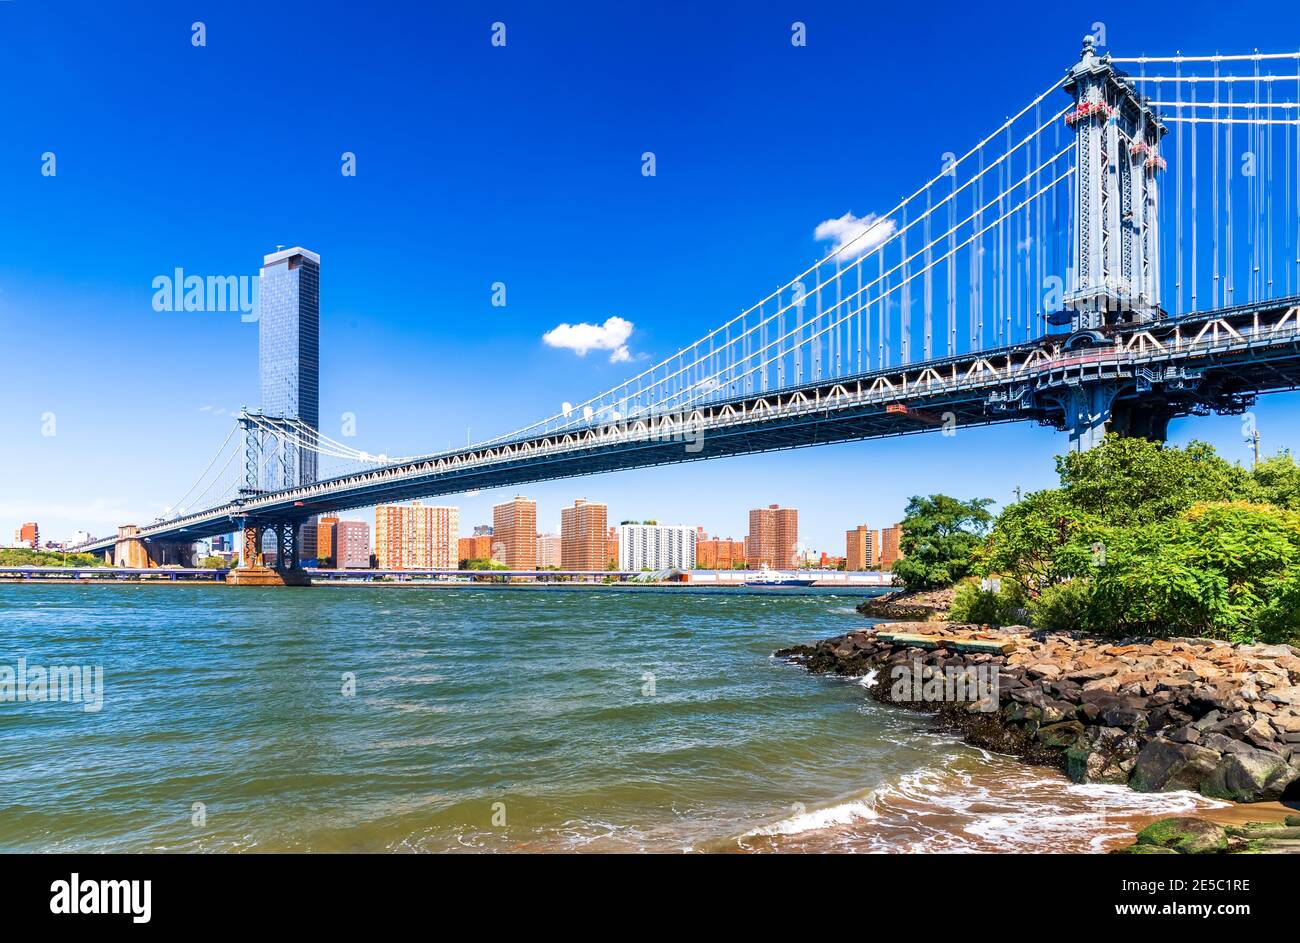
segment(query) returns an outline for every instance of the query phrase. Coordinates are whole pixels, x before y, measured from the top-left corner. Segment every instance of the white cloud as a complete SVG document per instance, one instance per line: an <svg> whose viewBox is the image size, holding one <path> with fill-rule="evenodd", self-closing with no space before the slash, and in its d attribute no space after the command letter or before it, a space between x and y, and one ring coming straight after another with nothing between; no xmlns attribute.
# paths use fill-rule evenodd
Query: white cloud
<svg viewBox="0 0 1300 943"><path fill-rule="evenodd" d="M843 257L850 259L860 256L879 245L895 233L897 226L893 219L883 219L872 212L858 218L850 211L840 217L826 220L818 224L814 232L814 238L819 241L833 241L832 250L844 248Z"/></svg>
<svg viewBox="0 0 1300 943"><path fill-rule="evenodd" d="M627 343L635 327L631 321L612 315L602 324L581 323L575 324L562 323L543 335L543 342L549 346L572 350L580 356L584 356L591 350L611 350L610 363L618 363L632 360Z"/></svg>

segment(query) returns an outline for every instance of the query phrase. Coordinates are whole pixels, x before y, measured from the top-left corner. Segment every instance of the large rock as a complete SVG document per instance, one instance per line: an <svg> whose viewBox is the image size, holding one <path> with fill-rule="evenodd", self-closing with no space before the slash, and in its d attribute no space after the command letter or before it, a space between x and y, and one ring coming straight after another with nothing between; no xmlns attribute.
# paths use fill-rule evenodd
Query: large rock
<svg viewBox="0 0 1300 943"><path fill-rule="evenodd" d="M1039 727L1036 734L1038 741L1049 747L1068 748L1076 742L1085 730L1081 722L1071 720Z"/></svg>
<svg viewBox="0 0 1300 943"><path fill-rule="evenodd" d="M1134 736L1119 728L1103 727L1087 727L1066 753L1066 773L1074 782L1082 783L1123 784L1127 782L1136 760L1139 744Z"/></svg>
<svg viewBox="0 0 1300 943"><path fill-rule="evenodd" d="M1141 830L1136 837L1137 845L1170 849L1181 854L1205 854L1222 853L1228 851L1228 835L1225 828L1215 823L1191 817L1178 817L1159 820Z"/></svg>
<svg viewBox="0 0 1300 943"><path fill-rule="evenodd" d="M1220 760L1220 754L1213 750L1190 743L1178 743L1159 737L1146 744L1138 755L1128 784L1137 791L1148 792L1185 790L1197 790L1203 779L1215 770Z"/></svg>
<svg viewBox="0 0 1300 943"><path fill-rule="evenodd" d="M1290 765L1278 754L1266 750L1253 749L1241 752L1227 753L1205 777L1200 787L1204 795L1240 802L1270 801L1280 798L1290 784L1300 778L1300 770Z"/></svg>

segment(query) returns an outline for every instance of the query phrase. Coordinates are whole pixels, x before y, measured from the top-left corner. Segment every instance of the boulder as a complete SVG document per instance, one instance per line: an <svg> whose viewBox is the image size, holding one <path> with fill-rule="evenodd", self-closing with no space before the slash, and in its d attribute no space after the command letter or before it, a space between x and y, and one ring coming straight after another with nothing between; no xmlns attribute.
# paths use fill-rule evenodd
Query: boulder
<svg viewBox="0 0 1300 943"><path fill-rule="evenodd" d="M1170 849L1181 854L1209 854L1226 852L1228 848L1228 834L1224 827L1212 822L1192 817L1177 817L1159 820L1141 830L1136 836L1137 846L1150 846Z"/></svg>
<svg viewBox="0 0 1300 943"><path fill-rule="evenodd" d="M1244 731L1245 738L1261 748L1272 744L1276 737L1271 723L1265 717L1259 717L1253 724Z"/></svg>
<svg viewBox="0 0 1300 943"><path fill-rule="evenodd" d="M1255 723L1255 716L1246 710L1231 713L1209 728L1206 732L1215 733L1220 733L1238 740L1243 739L1246 731Z"/></svg>
<svg viewBox="0 0 1300 943"><path fill-rule="evenodd" d="M1198 788L1204 778L1214 771L1220 760L1220 753L1191 743L1178 743L1159 737L1146 744L1138 755L1129 782L1130 787L1142 792L1172 791Z"/></svg>
<svg viewBox="0 0 1300 943"><path fill-rule="evenodd" d="M1255 748L1242 741L1230 738L1218 733L1209 733L1201 736L1197 743L1202 746L1223 753L1233 753L1248 752Z"/></svg>
<svg viewBox="0 0 1300 943"><path fill-rule="evenodd" d="M1300 716L1287 714L1275 716L1270 721L1276 730L1281 733L1296 732L1300 732Z"/></svg>
<svg viewBox="0 0 1300 943"><path fill-rule="evenodd" d="M1208 712L1195 722L1195 725L1198 730L1205 731L1219 722L1223 716L1222 712L1216 709Z"/></svg>
<svg viewBox="0 0 1300 943"><path fill-rule="evenodd" d="M1075 708L1069 702L1057 700L1045 700L1042 705L1042 722L1046 724L1055 724L1073 716Z"/></svg>
<svg viewBox="0 0 1300 943"><path fill-rule="evenodd" d="M1146 712L1123 704L1114 704L1100 711L1099 718L1105 726L1133 729L1145 729L1147 717Z"/></svg>
<svg viewBox="0 0 1300 943"><path fill-rule="evenodd" d="M1049 747L1068 748L1078 740L1084 729L1083 725L1077 721L1065 721L1040 727L1035 735L1040 742Z"/></svg>
<svg viewBox="0 0 1300 943"><path fill-rule="evenodd" d="M1065 675L1065 679L1081 684L1104 678L1114 674L1118 671L1117 666L1107 666L1095 667L1071 672Z"/></svg>
<svg viewBox="0 0 1300 943"><path fill-rule="evenodd" d="M1239 646L1237 651L1265 658L1279 658L1298 654L1292 646L1284 644L1253 644Z"/></svg>
<svg viewBox="0 0 1300 943"><path fill-rule="evenodd" d="M1269 801L1279 799L1290 784L1300 778L1300 771L1277 754L1266 750L1250 749L1242 752L1225 753L1200 784L1201 792L1208 796L1239 802Z"/></svg>
<svg viewBox="0 0 1300 943"><path fill-rule="evenodd" d="M1103 727L1086 727L1076 742L1066 751L1066 773L1073 781L1079 783L1123 784L1128 782L1139 748L1136 738L1119 728Z"/></svg>
<svg viewBox="0 0 1300 943"><path fill-rule="evenodd" d="M1117 677L1107 677L1096 680L1087 681L1083 684L1082 690L1085 695L1095 692L1103 692L1109 694L1115 694L1120 687L1120 683Z"/></svg>

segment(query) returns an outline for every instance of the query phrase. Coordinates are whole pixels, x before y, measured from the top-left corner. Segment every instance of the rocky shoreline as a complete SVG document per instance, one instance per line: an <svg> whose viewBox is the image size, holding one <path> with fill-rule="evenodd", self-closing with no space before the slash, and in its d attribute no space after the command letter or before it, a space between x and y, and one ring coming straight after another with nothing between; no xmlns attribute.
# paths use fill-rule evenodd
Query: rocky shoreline
<svg viewBox="0 0 1300 943"><path fill-rule="evenodd" d="M775 653L816 673L874 677L868 687L875 700L935 714L937 722L975 745L1062 770L1076 783L1126 784L1142 792L1193 790L1213 798L1244 802L1300 798L1300 652L1288 645L1238 645L1203 639L1136 639L1113 643L1066 633L1045 633L1022 626L999 628L929 621L875 625L811 645L798 645ZM943 694L941 681L956 676L980 677L994 682L956 700Z"/></svg>
<svg viewBox="0 0 1300 943"><path fill-rule="evenodd" d="M956 588L948 587L942 589L910 592L899 590L865 600L855 608L860 614L873 618L904 621L927 621L941 617L947 613L953 602Z"/></svg>

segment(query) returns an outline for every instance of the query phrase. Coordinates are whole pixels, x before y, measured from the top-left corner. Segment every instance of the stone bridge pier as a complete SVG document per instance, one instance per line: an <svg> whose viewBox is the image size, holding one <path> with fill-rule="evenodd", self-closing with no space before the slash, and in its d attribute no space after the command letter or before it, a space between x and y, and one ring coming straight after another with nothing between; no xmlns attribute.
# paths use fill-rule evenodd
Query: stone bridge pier
<svg viewBox="0 0 1300 943"><path fill-rule="evenodd" d="M142 569L161 566L174 566L191 567L196 565L193 542L152 540L140 537L138 525L129 524L118 527L118 537L113 549L106 554L107 561L118 567Z"/></svg>
<svg viewBox="0 0 1300 943"><path fill-rule="evenodd" d="M226 581L233 585L256 586L311 586L310 576L301 568L299 556L299 538L303 521L266 522L245 518L240 523L241 540L239 565L227 573ZM275 559L272 566L268 566L263 552L264 536L268 532L273 535L276 548Z"/></svg>

